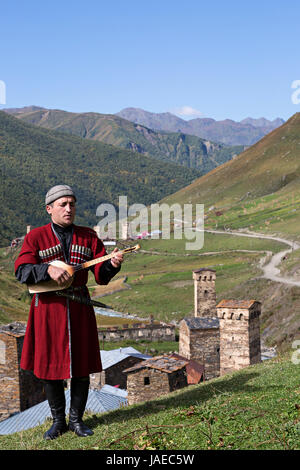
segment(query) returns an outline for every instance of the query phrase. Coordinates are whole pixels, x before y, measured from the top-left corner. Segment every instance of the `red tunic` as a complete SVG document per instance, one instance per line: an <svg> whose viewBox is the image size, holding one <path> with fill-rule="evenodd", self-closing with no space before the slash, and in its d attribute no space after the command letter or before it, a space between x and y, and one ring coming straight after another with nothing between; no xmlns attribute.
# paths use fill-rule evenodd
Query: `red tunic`
<svg viewBox="0 0 300 470"><path fill-rule="evenodd" d="M95 314L92 306L87 306L59 296L51 292L49 293L35 294L32 300L29 315L23 346L20 367L26 370L32 370L36 377L43 379L65 379L73 377L82 377L102 370ZM59 259L64 261L62 246L50 224L32 230L25 237L21 251L15 263L15 272L21 264L40 264ZM74 225L74 230L71 243L70 264L80 264L88 260L106 255L105 247L95 232L91 229ZM83 286L84 291L79 292L85 296L89 296L86 285L88 278L88 269L76 272L72 287ZM94 266L95 281L99 284L104 284L100 278L100 269L102 262Z"/></svg>

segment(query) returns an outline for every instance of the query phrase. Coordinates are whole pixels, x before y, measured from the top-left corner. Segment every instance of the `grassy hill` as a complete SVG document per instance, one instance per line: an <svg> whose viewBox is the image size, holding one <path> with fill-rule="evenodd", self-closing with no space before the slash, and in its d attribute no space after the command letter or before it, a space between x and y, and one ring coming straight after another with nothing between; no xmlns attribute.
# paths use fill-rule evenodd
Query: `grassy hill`
<svg viewBox="0 0 300 470"><path fill-rule="evenodd" d="M281 236L290 240L300 241L300 112L290 118L287 122L231 161L222 165L196 180L190 185L174 194L163 199L167 204L201 203L205 205L205 229L234 230L248 230L265 234ZM290 342L295 338L299 338L300 324L300 287L285 285L259 278L249 276L240 282L233 282L227 292L230 298L240 299L245 298L256 298L263 303L262 330L265 339L272 344L282 345ZM300 257L299 250L294 250L279 267L286 276L293 277L297 282L300 278ZM227 284L229 287L231 276L235 280L238 270L233 266L232 274L227 270ZM247 256L243 254L241 264L246 269L248 261ZM221 269L217 267L217 280ZM250 239L246 242L250 248Z"/></svg>
<svg viewBox="0 0 300 470"><path fill-rule="evenodd" d="M182 318L193 315L194 303L194 290L192 271L201 267L215 268L217 276L216 287L217 303L225 298L243 299L254 298L262 302L261 331L263 343L268 346L277 346L278 350L285 350L290 347L292 340L299 338L300 316L300 297L299 288L293 286L279 285L261 277L260 261L270 251L277 253L286 246L275 241L213 234L207 233L205 237L204 247L199 251L185 251L185 240L140 240L141 248L138 253L126 256L121 272L114 279L118 288L97 299L113 307L116 311L133 314L147 320L151 313L156 321L179 323ZM0 260L0 323L9 323L16 320L27 320L29 299L26 286L21 286L16 280L13 273L13 261L18 252L2 249ZM112 320L97 315L98 327L111 324ZM91 274L89 284L91 295L96 295L94 278ZM127 318L115 319L114 324L128 323ZM174 345L167 345L167 351L174 350ZM127 284L121 289L125 277ZM144 347L153 348L151 343Z"/></svg>
<svg viewBox="0 0 300 470"><path fill-rule="evenodd" d="M193 450L202 449L299 449L300 422L299 383L299 366L292 361L292 350L274 359L199 385L186 388L155 400L100 415L85 414L86 423L93 428L95 435L81 440L69 432L53 442L46 442L41 437L50 424L10 436L0 436L0 449L83 449L87 450L152 449L170 450L179 449ZM260 278L259 261L266 251L279 252L283 245L272 241L206 234L204 248L198 252L187 252L184 247L185 240L143 240L138 254L127 257L119 275L126 275L129 288L102 299L117 309L147 317L151 312L157 320L179 321L182 317L193 314L193 286L191 270L201 267L209 267L217 270L217 298L253 298L262 301L261 330L263 339L271 345L283 345L286 350L293 339L299 337L300 290L296 287L283 286ZM267 233L280 233L292 239L299 239L299 189L300 115L296 114L288 122L241 155L166 198L169 203L205 203L205 228L247 228ZM4 323L18 319L25 319L28 311L28 300L25 287L17 284L11 272L13 260L16 253L2 250L0 264L0 322ZM27 139L14 140L18 134L14 131L8 146L2 145L0 153L9 161ZM44 152L44 135L55 137L48 130L38 129L39 134L32 154L38 165L38 143ZM296 272L300 267L298 249L287 259L286 272ZM63 136L61 146L64 156L68 156L67 149L72 148L67 136ZM87 141L90 151L97 155L97 148ZM23 124L22 132L32 132L32 128ZM22 164L27 162L23 156Z"/></svg>
<svg viewBox="0 0 300 470"><path fill-rule="evenodd" d="M149 204L174 191L189 184L201 172L167 162L162 162L150 157L102 143L30 125L4 112L0 112L0 217L1 221L0 238L0 246L6 246L14 237L23 235L27 223L35 226L49 222L43 203L46 192L53 185L63 183L73 186L78 196L78 212L77 223L93 226L97 224L96 209L101 202L109 202L118 207L118 195L127 195L129 204L136 203Z"/></svg>
<svg viewBox="0 0 300 470"><path fill-rule="evenodd" d="M268 233L281 233L296 239L300 237L300 136L300 113L296 113L283 125L269 134L260 141L232 160L222 165L196 180L190 185L163 199L166 203L204 203L206 216L205 222L206 228L248 228Z"/></svg>
<svg viewBox="0 0 300 470"><path fill-rule="evenodd" d="M41 438L50 425L49 421L36 428L6 436L0 436L0 450L7 450L133 450L190 450L192 456L194 450L299 450L300 422L299 385L299 365L293 364L291 352L285 355L242 370L198 385L193 385L146 403L141 403L117 410L96 415L86 412L84 417L86 424L93 429L95 435L82 439L69 432L53 441L46 441ZM143 454L143 459L149 458L149 454Z"/></svg>
<svg viewBox="0 0 300 470"><path fill-rule="evenodd" d="M277 252L283 249L283 245L275 242L210 234L206 234L203 250L187 252L184 248L185 240L155 240L143 241L143 252L128 258L124 264L121 275L128 276L127 282L131 288L109 296L104 301L120 311L127 311L146 318L152 313L156 319L164 321L179 320L193 311L193 295L192 270L206 266L217 270L217 300L224 298L255 298L263 303L261 322L263 339L269 344L285 348L299 335L300 319L300 292L298 287L282 285L261 278L260 261L267 251ZM299 163L299 114L295 114L288 122L238 157L196 180L190 185L164 199L170 203L205 203L205 228L248 228L254 231L282 234L289 239L300 239L300 229L299 210L300 197L298 185ZM299 279L300 268L299 253L296 249L282 265L282 271ZM15 320L5 298L9 297L9 285L14 280L6 278L3 271L3 291L8 293L2 300L2 322ZM22 230L28 219L21 219L27 210L26 199L19 198L17 229L22 221ZM18 300L17 312L25 317L27 305ZM33 128L10 117L29 132L28 139L32 138ZM44 135L52 136L52 132L37 128L35 132L41 133L40 142L44 142ZM83 192L81 178L76 181L83 195L90 194L90 186ZM83 206L79 212L85 216L91 213ZM99 189L92 180L95 194ZM117 190L121 181L114 180ZM69 136L60 137L68 143ZM158 194L156 187L150 197ZM41 190L35 182L42 199ZM93 143L84 141L93 148ZM128 185L134 178L127 179ZM89 219L93 226L95 219ZM74 175L69 175L73 182Z"/></svg>
<svg viewBox="0 0 300 470"><path fill-rule="evenodd" d="M84 138L98 141L147 155L166 162L171 162L191 168L197 168L204 174L219 165L227 161L244 150L244 145L229 146L179 132L173 132L155 131L142 125L131 122L116 115L111 115L96 113L73 113L60 110L52 110L35 107L27 107L18 109L6 110L23 121L34 125L75 135Z"/></svg>

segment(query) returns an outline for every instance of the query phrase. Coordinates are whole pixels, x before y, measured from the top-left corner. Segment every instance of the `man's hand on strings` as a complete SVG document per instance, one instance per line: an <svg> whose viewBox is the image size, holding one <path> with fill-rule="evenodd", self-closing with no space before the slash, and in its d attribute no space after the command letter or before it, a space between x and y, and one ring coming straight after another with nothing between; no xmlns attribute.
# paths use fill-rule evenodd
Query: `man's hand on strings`
<svg viewBox="0 0 300 470"><path fill-rule="evenodd" d="M119 252L119 249L117 248L115 248L112 253L116 253L115 254L111 259L111 263L113 267L117 268L121 265L124 260L123 254Z"/></svg>

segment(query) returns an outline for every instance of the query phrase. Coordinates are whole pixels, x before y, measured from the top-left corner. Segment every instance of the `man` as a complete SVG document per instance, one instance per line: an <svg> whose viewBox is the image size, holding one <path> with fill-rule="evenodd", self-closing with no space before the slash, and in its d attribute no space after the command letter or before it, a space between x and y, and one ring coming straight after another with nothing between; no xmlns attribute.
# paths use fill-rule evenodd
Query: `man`
<svg viewBox="0 0 300 470"><path fill-rule="evenodd" d="M69 429L82 437L94 434L83 422L82 419L88 397L89 383L89 374L102 371L95 314L92 306L86 303L80 303L52 292L35 294L32 300L21 357L21 369L32 370L35 375L43 381L53 420L52 426L44 435L44 439L54 439ZM30 284L53 279L62 288L70 279L69 274L62 268L51 266L50 261L61 260L70 265L80 264L91 259L104 256L106 252L103 243L97 236L95 231L89 228L78 226L73 223L76 211L76 197L71 187L66 185L57 185L48 191L45 199L46 209L51 218L51 223L32 230L26 235L19 255L15 263L16 277L20 282ZM120 269L123 257L115 247L113 259L97 264L91 268L98 284L107 284ZM88 278L88 271L84 269L76 272L72 286L59 293L72 293L88 301L89 295L86 285ZM65 417L65 408L64 379L71 378L71 401L68 428Z"/></svg>

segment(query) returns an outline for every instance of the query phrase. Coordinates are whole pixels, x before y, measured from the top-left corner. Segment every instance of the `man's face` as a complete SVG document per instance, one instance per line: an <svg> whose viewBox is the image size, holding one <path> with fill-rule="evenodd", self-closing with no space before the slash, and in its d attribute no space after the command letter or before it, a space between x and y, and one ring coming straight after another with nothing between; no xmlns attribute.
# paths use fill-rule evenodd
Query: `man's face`
<svg viewBox="0 0 300 470"><path fill-rule="evenodd" d="M56 224L61 226L66 227L72 224L74 220L76 212L75 201L74 196L67 196L58 199L54 201L52 205L47 205L46 208L47 211L51 216L52 221Z"/></svg>

